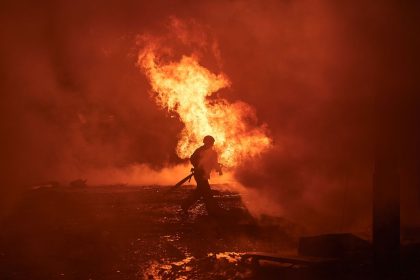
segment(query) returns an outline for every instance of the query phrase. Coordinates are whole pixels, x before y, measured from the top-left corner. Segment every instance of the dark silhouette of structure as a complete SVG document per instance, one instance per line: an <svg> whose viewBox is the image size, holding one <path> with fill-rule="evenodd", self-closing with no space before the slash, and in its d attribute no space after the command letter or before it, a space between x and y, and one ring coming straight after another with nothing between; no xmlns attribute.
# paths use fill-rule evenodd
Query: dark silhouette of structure
<svg viewBox="0 0 420 280"><path fill-rule="evenodd" d="M194 168L194 178L197 184L196 188L188 198L181 205L184 214L188 214L188 209L201 198L203 199L208 213L211 214L216 214L220 212L220 208L212 194L209 182L210 174L212 170L216 170L221 175L222 173L221 166L218 162L218 157L217 153L213 148L215 140L213 137L208 135L204 137L203 141L204 145L196 149L190 158L190 160Z"/></svg>
<svg viewBox="0 0 420 280"><path fill-rule="evenodd" d="M397 157L392 145L382 143L377 149L375 161L375 167L373 179L373 239L375 279L397 279L400 272L400 182L398 170L398 162Z"/></svg>

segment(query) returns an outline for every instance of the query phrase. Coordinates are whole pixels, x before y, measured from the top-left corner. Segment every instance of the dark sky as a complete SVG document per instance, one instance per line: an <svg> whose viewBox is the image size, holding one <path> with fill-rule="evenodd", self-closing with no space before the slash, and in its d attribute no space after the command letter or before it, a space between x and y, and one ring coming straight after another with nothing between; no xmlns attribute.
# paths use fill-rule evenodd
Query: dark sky
<svg viewBox="0 0 420 280"><path fill-rule="evenodd" d="M146 164L157 169L180 162L175 153L175 147L182 124L154 104L146 78L136 66L137 52L136 36L146 33L159 34L165 32L169 17L196 22L217 41L221 61L217 65L203 57L202 63L217 73L222 71L231 79L232 87L219 94L231 101L242 100L255 108L259 121L267 124L275 145L271 152L237 170L237 179L246 186L258 190L278 203L287 215L304 223L324 224L333 228L366 225L370 218L371 187L376 129L390 131L398 151L402 184L403 222L414 223L419 215L420 181L418 114L419 41L417 15L420 6L413 1L308 1L2 1L0 10L1 20L1 133L3 190L9 194L25 185L52 179L67 178L92 168L121 168L134 163Z"/></svg>

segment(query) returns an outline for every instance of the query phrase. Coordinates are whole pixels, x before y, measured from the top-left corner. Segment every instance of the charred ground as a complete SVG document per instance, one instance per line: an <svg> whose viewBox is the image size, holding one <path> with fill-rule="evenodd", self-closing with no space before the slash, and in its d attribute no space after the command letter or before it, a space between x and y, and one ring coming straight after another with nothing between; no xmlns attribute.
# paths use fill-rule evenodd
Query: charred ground
<svg viewBox="0 0 420 280"><path fill-rule="evenodd" d="M9 215L2 220L0 235L0 279L193 279L289 279L333 279L337 277L344 279L372 279L371 255L368 240L368 251L358 252L356 258L345 258L333 263L324 258L321 266L304 265L308 261L315 259L298 255L299 237L308 234L304 226L280 217L268 216L252 217L244 206L240 195L227 190L220 184L213 193L225 211L220 217L208 216L203 204L197 204L186 219L179 214L179 202L187 196L192 186L175 189L159 186L138 187L112 186L83 187L76 184L72 187L56 186L29 190L23 195ZM416 279L420 274L416 264L420 261L419 230L402 228L401 270L403 279ZM272 262L261 260L254 262L245 252L264 252L262 256L285 256L284 260ZM352 250L351 239L346 243L334 243L334 253L346 247ZM317 247L321 254L328 253L324 248ZM292 263L286 259L292 256ZM343 236L335 235L340 240Z"/></svg>
<svg viewBox="0 0 420 280"><path fill-rule="evenodd" d="M240 256L234 252L257 251L275 252L296 247L298 227L282 219L266 216L257 221L251 217L243 206L239 195L226 191L215 191L220 202L227 211L222 218L212 218L206 215L204 207L197 205L187 219L183 218L178 214L179 202L188 192L188 187L171 191L166 187L153 186L149 187L132 187L110 186L108 187L76 188L58 188L31 190L24 195L13 213L4 221L0 235L0 273L8 279L135 279L163 277L165 279L174 279L183 275L190 277L199 275L212 279L216 276L224 278L249 277L251 272L244 267L239 270L232 258ZM231 255L219 253L232 252Z"/></svg>

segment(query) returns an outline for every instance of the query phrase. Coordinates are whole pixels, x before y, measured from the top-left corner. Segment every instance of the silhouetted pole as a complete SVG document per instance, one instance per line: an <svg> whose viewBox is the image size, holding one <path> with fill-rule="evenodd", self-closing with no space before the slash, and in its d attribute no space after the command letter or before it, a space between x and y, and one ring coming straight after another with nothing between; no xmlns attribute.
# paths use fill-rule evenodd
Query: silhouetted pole
<svg viewBox="0 0 420 280"><path fill-rule="evenodd" d="M375 279L398 279L400 254L400 185L396 147L396 141L392 140L395 135L384 133L378 133L375 157L375 161L373 181L373 239L374 259Z"/></svg>

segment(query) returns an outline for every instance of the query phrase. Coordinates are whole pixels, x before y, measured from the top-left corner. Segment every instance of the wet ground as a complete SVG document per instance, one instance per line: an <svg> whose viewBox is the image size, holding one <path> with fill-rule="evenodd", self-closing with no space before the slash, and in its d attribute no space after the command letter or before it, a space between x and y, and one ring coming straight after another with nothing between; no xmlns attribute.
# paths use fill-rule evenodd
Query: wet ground
<svg viewBox="0 0 420 280"><path fill-rule="evenodd" d="M56 188L44 188L28 191L17 204L14 211L2 222L0 236L0 271L1 279L247 279L256 277L250 265L241 258L243 252L252 251L277 252L296 249L299 227L278 217L267 216L257 219L252 218L244 207L238 194L223 190L215 191L215 196L225 211L220 217L211 217L207 215L204 206L197 204L188 218L179 215L179 204L193 187L184 187L172 190L167 187L153 186L145 187L108 186L77 188L66 187Z"/></svg>

